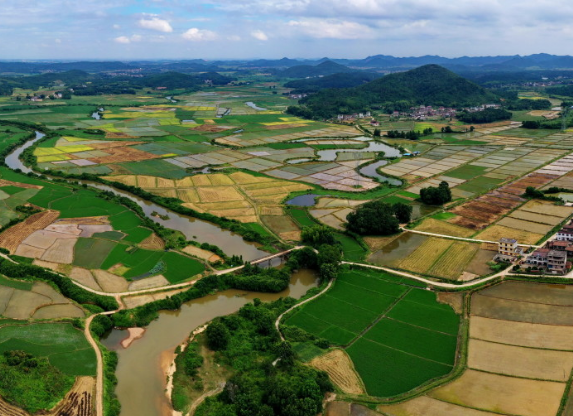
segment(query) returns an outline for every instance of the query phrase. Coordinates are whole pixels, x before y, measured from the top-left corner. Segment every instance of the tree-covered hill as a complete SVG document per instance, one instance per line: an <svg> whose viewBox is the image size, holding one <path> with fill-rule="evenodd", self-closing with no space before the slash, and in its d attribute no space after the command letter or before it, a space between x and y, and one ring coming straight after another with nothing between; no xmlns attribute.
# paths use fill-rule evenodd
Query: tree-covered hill
<svg viewBox="0 0 573 416"><path fill-rule="evenodd" d="M345 114L367 110L377 106L383 107L399 101L415 105L421 104L437 106L460 107L495 102L499 100L496 95L480 86L442 67L433 64L424 66L408 71L388 75L358 87L345 89L326 89L303 99L301 103L308 108L315 118L329 118L339 114Z"/></svg>
<svg viewBox="0 0 573 416"><path fill-rule="evenodd" d="M346 66L328 60L314 66L312 65L298 65L279 72L277 75L284 78L300 78L324 76L338 73L351 72L356 72L357 70L349 68Z"/></svg>
<svg viewBox="0 0 573 416"><path fill-rule="evenodd" d="M330 88L350 88L359 86L381 77L382 74L370 72L352 72L350 73L338 73L322 77L305 79L291 81L285 84L285 87L294 89L294 92L301 93L306 93L317 92L323 89Z"/></svg>

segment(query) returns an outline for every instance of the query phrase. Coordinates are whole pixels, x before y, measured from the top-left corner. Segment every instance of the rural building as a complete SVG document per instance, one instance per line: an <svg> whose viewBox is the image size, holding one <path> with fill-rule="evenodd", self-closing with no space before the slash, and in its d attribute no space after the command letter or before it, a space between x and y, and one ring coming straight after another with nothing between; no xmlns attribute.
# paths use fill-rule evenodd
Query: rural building
<svg viewBox="0 0 573 416"><path fill-rule="evenodd" d="M564 228L558 232L556 238L557 240L566 241L573 241L573 230Z"/></svg>
<svg viewBox="0 0 573 416"><path fill-rule="evenodd" d="M554 250L548 251L547 260L547 267L548 271L560 273L564 273L567 268L567 253L564 251Z"/></svg>
<svg viewBox="0 0 573 416"><path fill-rule="evenodd" d="M539 248L529 255L525 263L531 266L541 267L545 267L547 264L547 260L548 254L551 250L547 248Z"/></svg>
<svg viewBox="0 0 573 416"><path fill-rule="evenodd" d="M516 259L523 254L523 248L519 247L518 243L516 239L505 238L501 238L498 243L498 253L493 260L498 261L506 261L512 262L516 260Z"/></svg>

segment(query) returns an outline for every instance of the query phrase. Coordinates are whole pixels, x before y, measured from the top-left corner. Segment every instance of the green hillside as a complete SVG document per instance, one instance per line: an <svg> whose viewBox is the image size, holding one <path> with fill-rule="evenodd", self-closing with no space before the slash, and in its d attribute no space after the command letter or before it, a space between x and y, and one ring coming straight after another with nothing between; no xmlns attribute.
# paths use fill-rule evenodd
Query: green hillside
<svg viewBox="0 0 573 416"><path fill-rule="evenodd" d="M499 99L496 95L456 74L438 65L427 65L405 72L391 74L357 87L345 89L326 89L304 99L300 102L312 112L313 117L324 118L329 118L341 113L345 114L367 110L375 106L390 108L397 102L401 102L402 106L415 105L451 106L456 107L495 102Z"/></svg>

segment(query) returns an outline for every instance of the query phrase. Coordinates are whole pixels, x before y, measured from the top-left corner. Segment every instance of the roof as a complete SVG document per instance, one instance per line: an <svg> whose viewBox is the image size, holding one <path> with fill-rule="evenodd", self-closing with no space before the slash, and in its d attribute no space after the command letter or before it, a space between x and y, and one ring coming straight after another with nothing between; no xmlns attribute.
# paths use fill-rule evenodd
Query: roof
<svg viewBox="0 0 573 416"><path fill-rule="evenodd" d="M549 245L553 246L557 246L568 247L571 243L567 241L558 240L554 240L549 242Z"/></svg>
<svg viewBox="0 0 573 416"><path fill-rule="evenodd" d="M517 241L516 239L506 238L502 238L498 241L501 243L504 243L513 244L517 243Z"/></svg>
<svg viewBox="0 0 573 416"><path fill-rule="evenodd" d="M540 248L536 250L530 255L540 256L544 257L552 250L545 248Z"/></svg>
<svg viewBox="0 0 573 416"><path fill-rule="evenodd" d="M565 258L566 258L567 255L565 251L557 250L551 250L548 254L548 256L552 257Z"/></svg>

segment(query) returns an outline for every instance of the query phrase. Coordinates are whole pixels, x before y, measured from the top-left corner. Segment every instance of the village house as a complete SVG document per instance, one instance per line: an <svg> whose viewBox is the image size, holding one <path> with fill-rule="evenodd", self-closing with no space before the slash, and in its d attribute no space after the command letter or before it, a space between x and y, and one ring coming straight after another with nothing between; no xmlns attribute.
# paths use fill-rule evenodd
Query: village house
<svg viewBox="0 0 573 416"><path fill-rule="evenodd" d="M553 274L565 274L571 267L571 262L567 262L567 252L563 250L556 250L548 248L539 248L529 255L529 256L525 262L529 267L543 268Z"/></svg>
<svg viewBox="0 0 573 416"><path fill-rule="evenodd" d="M547 268L549 272L556 273L564 273L567 269L567 253L564 251L555 250L551 250L548 254L547 259Z"/></svg>
<svg viewBox="0 0 573 416"><path fill-rule="evenodd" d="M528 265L538 267L543 267L547 266L547 260L548 254L551 250L547 248L539 248L529 255L525 263Z"/></svg>
<svg viewBox="0 0 573 416"><path fill-rule="evenodd" d="M516 239L505 238L501 238L498 243L498 254L494 258L495 261L512 262L516 260L516 259L523 254L523 250L518 244Z"/></svg>
<svg viewBox="0 0 573 416"><path fill-rule="evenodd" d="M565 241L573 241L573 225L569 224L565 226L559 231L558 232L556 236L556 240Z"/></svg>

